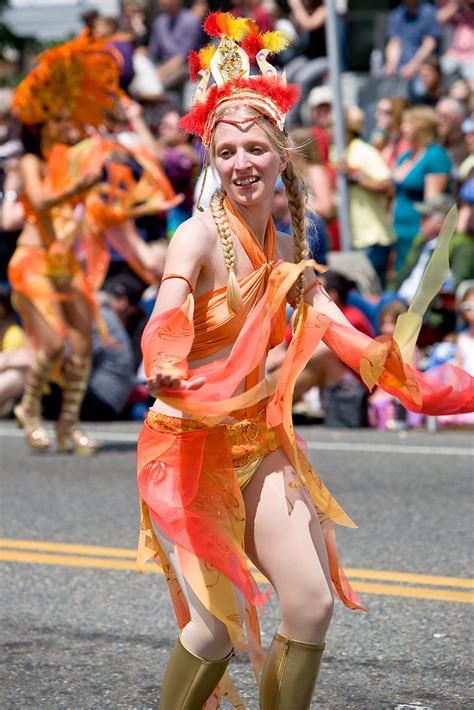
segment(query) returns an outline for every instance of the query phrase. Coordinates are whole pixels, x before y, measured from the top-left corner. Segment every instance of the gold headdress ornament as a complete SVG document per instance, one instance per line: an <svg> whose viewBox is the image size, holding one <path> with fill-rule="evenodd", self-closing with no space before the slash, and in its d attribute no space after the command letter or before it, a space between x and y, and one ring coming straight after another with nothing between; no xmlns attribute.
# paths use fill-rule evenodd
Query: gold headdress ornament
<svg viewBox="0 0 474 710"><path fill-rule="evenodd" d="M97 40L84 34L77 38L42 53L37 58L38 64L17 87L13 100L12 109L24 124L42 124L66 110L72 119L82 125L98 126L103 120L104 111L113 110L115 98L120 94L119 83L120 61L106 40Z"/></svg>
<svg viewBox="0 0 474 710"><path fill-rule="evenodd" d="M282 32L260 33L254 21L247 18L235 17L229 13L215 12L206 17L203 27L207 34L220 40L219 46L209 45L198 52L191 51L189 57L190 78L193 82L200 77L191 110L181 121L181 127L188 132L200 136L205 146L209 146L216 119L216 111L225 104L236 103L250 106L277 126L282 131L284 127L285 115L298 98L299 92L297 85L287 85L284 74L279 75L275 67L269 63L268 56L282 51L288 47L289 41ZM250 63L254 58L262 74L250 76ZM214 83L209 85L212 77Z"/></svg>

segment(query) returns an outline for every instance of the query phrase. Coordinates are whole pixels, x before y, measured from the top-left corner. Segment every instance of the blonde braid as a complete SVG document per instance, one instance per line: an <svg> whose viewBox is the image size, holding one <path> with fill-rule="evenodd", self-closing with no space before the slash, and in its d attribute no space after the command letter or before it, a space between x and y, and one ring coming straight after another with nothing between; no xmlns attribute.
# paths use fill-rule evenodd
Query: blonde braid
<svg viewBox="0 0 474 710"><path fill-rule="evenodd" d="M224 190L218 189L214 194L211 200L211 211L218 233L222 245L225 262L229 275L227 287L227 302L229 309L236 313L242 308L243 304L242 296L235 272L235 256L233 240L223 205L225 194Z"/></svg>
<svg viewBox="0 0 474 710"><path fill-rule="evenodd" d="M308 247L306 235L307 228L305 210L305 193L302 189L302 181L292 161L289 159L287 165L281 176L285 186L291 218L292 232L294 244L294 258L296 263L308 258ZM304 300L305 277L303 272L298 278L296 289L296 297L295 301L298 308Z"/></svg>

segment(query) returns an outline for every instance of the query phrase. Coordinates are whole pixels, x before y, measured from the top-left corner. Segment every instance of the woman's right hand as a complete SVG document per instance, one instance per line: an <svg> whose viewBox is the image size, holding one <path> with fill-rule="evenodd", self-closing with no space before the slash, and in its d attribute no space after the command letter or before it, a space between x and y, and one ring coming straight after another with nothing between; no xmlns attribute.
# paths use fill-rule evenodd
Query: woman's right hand
<svg viewBox="0 0 474 710"><path fill-rule="evenodd" d="M152 396L157 398L162 392L162 388L177 391L195 390L200 389L206 382L206 377L197 377L188 379L184 379L163 370L153 370L151 375L146 380L146 386Z"/></svg>

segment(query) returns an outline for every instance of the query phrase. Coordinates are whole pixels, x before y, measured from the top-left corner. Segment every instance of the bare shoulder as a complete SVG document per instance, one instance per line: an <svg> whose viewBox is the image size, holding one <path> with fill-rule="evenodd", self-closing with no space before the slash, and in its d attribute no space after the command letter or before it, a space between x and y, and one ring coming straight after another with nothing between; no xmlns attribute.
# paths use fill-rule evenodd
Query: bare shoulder
<svg viewBox="0 0 474 710"><path fill-rule="evenodd" d="M277 251L278 257L288 262L294 262L294 247L292 235L284 232L277 231Z"/></svg>
<svg viewBox="0 0 474 710"><path fill-rule="evenodd" d="M187 253L192 253L195 258L209 253L210 249L216 245L216 230L211 214L204 213L193 216L180 225L173 235L170 244L169 249L173 251L180 251L183 255Z"/></svg>

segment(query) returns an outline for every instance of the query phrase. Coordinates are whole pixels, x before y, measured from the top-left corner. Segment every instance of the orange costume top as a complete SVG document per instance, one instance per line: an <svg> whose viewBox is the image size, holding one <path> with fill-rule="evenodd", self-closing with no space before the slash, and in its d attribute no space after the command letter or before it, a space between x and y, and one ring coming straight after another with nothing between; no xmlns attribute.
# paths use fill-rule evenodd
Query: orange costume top
<svg viewBox="0 0 474 710"><path fill-rule="evenodd" d="M192 369L193 376L205 376L205 384L198 390L174 391L163 389L162 399L193 419L172 418L150 410L139 437L137 470L141 517L138 556L139 570L150 558L163 565L180 628L190 620L189 609L170 564L155 535L151 520L175 543L182 573L201 602L227 626L233 645L241 652L246 642L257 679L263 662L256 605L262 604L268 596L261 593L250 572L244 551L245 509L241 491L243 472L255 471L264 456L281 446L298 474L298 484L306 487L318 512L329 557L331 577L336 594L350 609L361 610L360 601L350 586L339 563L335 542L335 523L356 527L312 468L295 433L291 418L294 383L322 338L371 386L377 383L411 409L432 414L473 409L474 397L473 379L459 368L448 366L435 376L421 373L402 361L399 345L391 339L374 340L345 325L338 324L306 303L300 308L294 334L280 371L272 378L259 377L259 368L269 347L281 341L284 333L287 294L307 265L318 266L309 261L298 264L276 261L276 238L272 218L267 225L264 250L227 199L224 206L229 224L250 258L255 270L239 281L244 303L242 311L232 315L227 308L225 286L195 298L191 292L181 306L150 319L142 339L145 370L148 375L157 367L188 378L188 362L219 351L224 345L233 344L229 356ZM240 700L227 674L218 688L237 707ZM236 589L245 598L246 612L241 616ZM245 393L233 394L244 379L248 382ZM205 708L217 707L215 698L209 700ZM239 420L234 423L222 420L231 415Z"/></svg>

